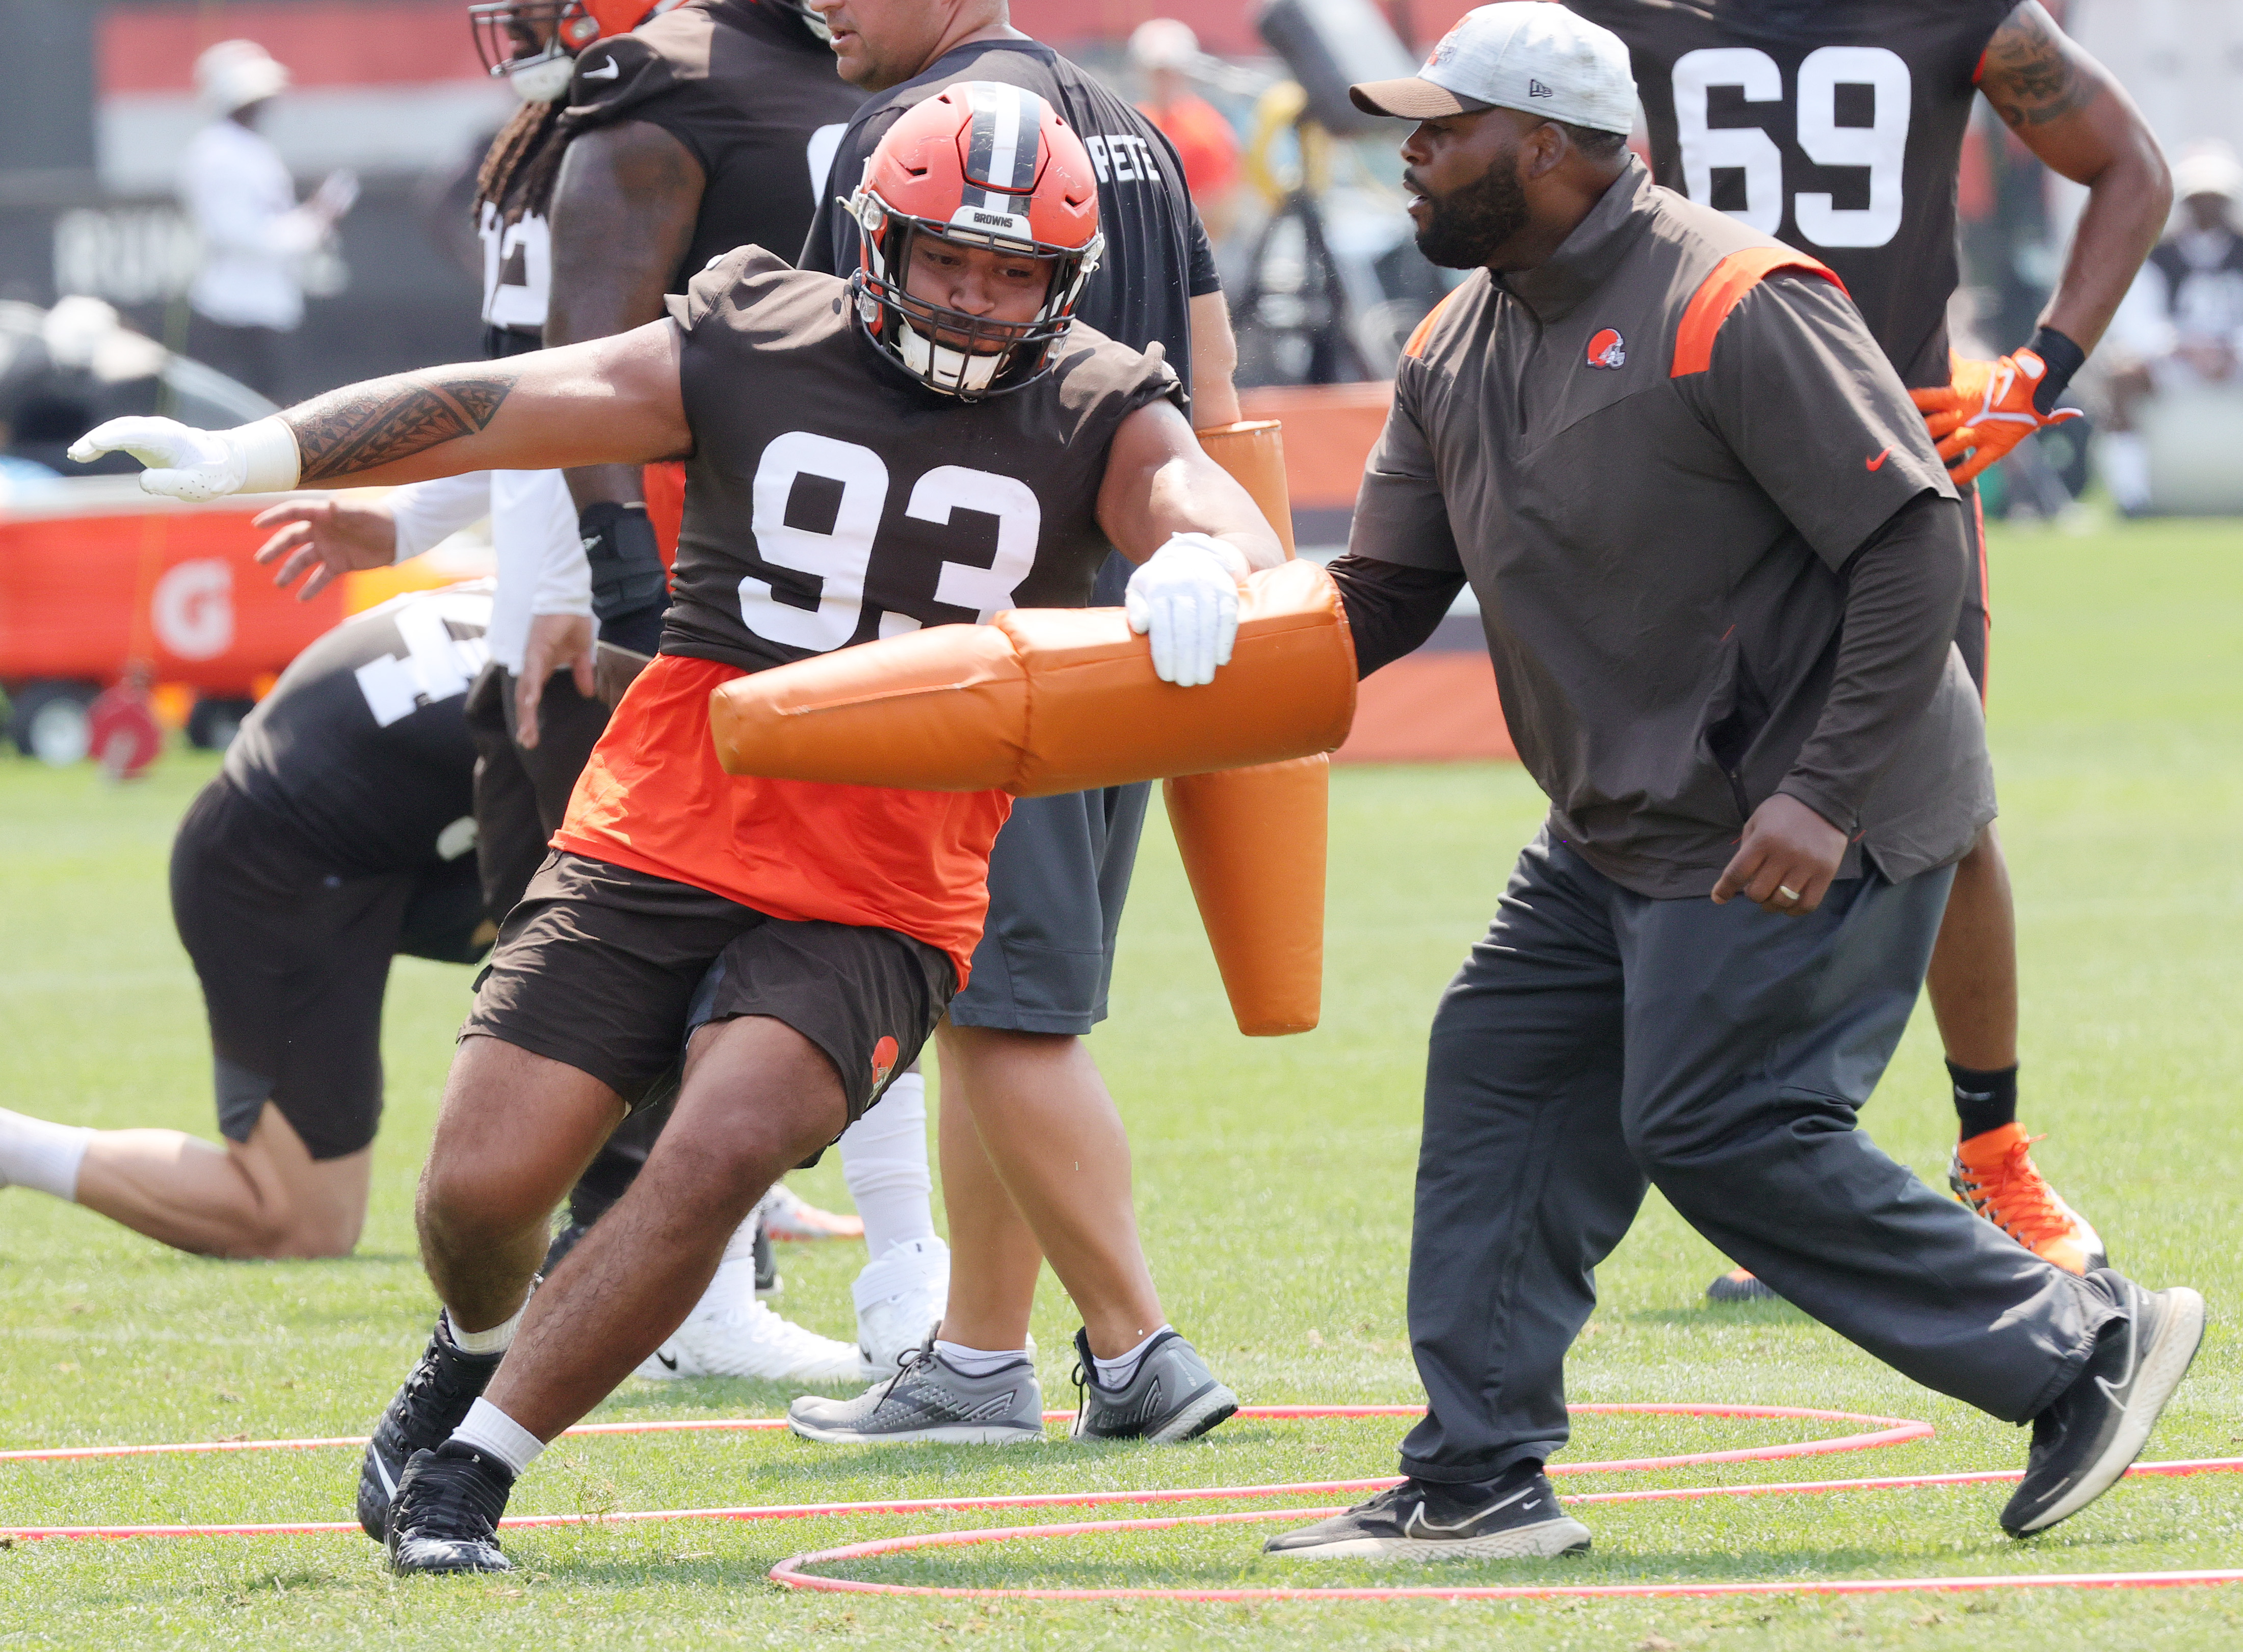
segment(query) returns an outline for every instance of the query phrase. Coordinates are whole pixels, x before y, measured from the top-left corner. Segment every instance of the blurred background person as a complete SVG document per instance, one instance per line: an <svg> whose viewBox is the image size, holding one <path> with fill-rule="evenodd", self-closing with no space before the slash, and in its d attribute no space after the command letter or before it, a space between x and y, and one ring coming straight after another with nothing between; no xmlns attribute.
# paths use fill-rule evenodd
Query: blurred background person
<svg viewBox="0 0 2243 1652"><path fill-rule="evenodd" d="M2100 468L2118 507L2127 515L2142 514L2151 507L2151 455L2139 420L2145 403L2161 392L2211 388L2243 397L2243 375L2239 375L2239 346L2243 346L2243 237L2234 224L2239 198L2243 198L2243 163L2226 143L2205 139L2186 148L2173 166L2174 193L2181 203L2175 226L2160 241L2140 272L2115 323L2113 341L2125 353L2109 379L2110 419L2101 445Z"/></svg>
<svg viewBox="0 0 2243 1652"><path fill-rule="evenodd" d="M272 100L290 84L288 71L256 42L239 39L219 42L199 55L193 71L198 97L213 118L187 144L177 178L179 198L203 245L200 265L188 296L192 314L189 353L268 397L279 395L283 368L282 340L301 324L304 305L302 261L323 245L358 197L355 178L345 171L331 174L307 201L297 203L293 178L278 149L257 129Z"/></svg>
<svg viewBox="0 0 2243 1652"><path fill-rule="evenodd" d="M1143 81L1147 96L1136 107L1173 143L1183 167L1187 187L1211 240L1226 239L1236 221L1236 197L1240 178L1240 146L1237 136L1224 116L1194 89L1194 71L1202 55L1197 37L1189 25L1175 18L1154 18L1140 25L1129 37L1128 59Z"/></svg>

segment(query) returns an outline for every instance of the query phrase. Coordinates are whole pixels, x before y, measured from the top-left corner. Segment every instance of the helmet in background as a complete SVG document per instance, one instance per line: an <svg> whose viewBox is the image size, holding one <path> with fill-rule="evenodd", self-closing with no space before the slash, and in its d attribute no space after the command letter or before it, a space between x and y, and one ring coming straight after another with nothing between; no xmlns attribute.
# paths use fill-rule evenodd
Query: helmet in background
<svg viewBox="0 0 2243 1652"><path fill-rule="evenodd" d="M671 10L683 0L486 0L468 7L480 58L492 77L504 77L524 103L553 103L566 96L573 78L575 57L600 39L626 33L654 16Z"/></svg>

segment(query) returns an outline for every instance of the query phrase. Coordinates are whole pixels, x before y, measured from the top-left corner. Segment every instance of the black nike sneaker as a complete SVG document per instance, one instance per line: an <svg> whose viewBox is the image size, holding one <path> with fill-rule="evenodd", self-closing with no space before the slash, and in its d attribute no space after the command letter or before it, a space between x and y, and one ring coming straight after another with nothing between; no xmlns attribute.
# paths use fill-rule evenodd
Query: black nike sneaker
<svg viewBox="0 0 2243 1652"><path fill-rule="evenodd" d="M772 1244L762 1213L759 1210L756 1215L752 1243L752 1257L754 1270L754 1289L757 1298L767 1299L778 1296L784 1290L784 1281L778 1272Z"/></svg>
<svg viewBox="0 0 2243 1652"><path fill-rule="evenodd" d="M377 1542L384 1540L387 1512L408 1461L415 1453L432 1450L444 1443L462 1421L504 1356L462 1353L453 1343L446 1318L441 1313L428 1346L380 1420L363 1455L356 1496L356 1513L362 1528Z"/></svg>
<svg viewBox="0 0 2243 1652"><path fill-rule="evenodd" d="M2081 1373L2034 1420L2025 1477L1999 1517L2004 1529L2015 1538L2046 1529L2085 1508L2117 1481L2141 1452L2163 1408L2188 1369L2204 1335L2205 1307L2199 1293L2185 1286L2149 1293L2112 1269L2089 1272L2087 1280L2126 1313L2125 1320L2106 1325Z"/></svg>
<svg viewBox="0 0 2243 1652"><path fill-rule="evenodd" d="M1141 1439L1155 1444L1181 1443L1209 1432L1237 1411L1237 1396L1216 1378L1191 1345L1171 1329L1158 1335L1142 1356L1128 1384L1114 1390L1100 1384L1086 1330L1079 1330L1074 1340L1078 1359L1074 1373L1080 1401L1069 1434L1075 1440Z"/></svg>
<svg viewBox="0 0 2243 1652"><path fill-rule="evenodd" d="M497 1545L496 1525L504 1512L515 1476L507 1466L488 1454L453 1440L435 1450L416 1452L408 1464L389 1510L385 1541L390 1568L400 1575L510 1571L514 1568Z"/></svg>
<svg viewBox="0 0 2243 1652"><path fill-rule="evenodd" d="M1268 1540L1263 1552L1287 1558L1517 1559L1553 1557L1587 1553L1592 1535L1584 1525L1566 1514L1539 1463L1497 1481L1494 1486L1451 1486L1410 1478L1338 1515Z"/></svg>

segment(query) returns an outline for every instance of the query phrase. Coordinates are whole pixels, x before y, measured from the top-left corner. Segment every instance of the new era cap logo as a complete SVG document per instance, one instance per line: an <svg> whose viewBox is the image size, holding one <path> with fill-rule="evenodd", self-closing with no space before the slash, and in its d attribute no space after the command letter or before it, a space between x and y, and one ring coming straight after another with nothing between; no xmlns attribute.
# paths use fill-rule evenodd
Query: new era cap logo
<svg viewBox="0 0 2243 1652"><path fill-rule="evenodd" d="M1550 97L1554 96L1554 91L1537 79L1530 77L1527 94L1532 97Z"/></svg>
<svg viewBox="0 0 2243 1652"><path fill-rule="evenodd" d="M1615 329L1605 328L1597 332L1587 343L1586 353L1586 364L1592 368L1617 369L1624 366L1626 359L1624 339Z"/></svg>

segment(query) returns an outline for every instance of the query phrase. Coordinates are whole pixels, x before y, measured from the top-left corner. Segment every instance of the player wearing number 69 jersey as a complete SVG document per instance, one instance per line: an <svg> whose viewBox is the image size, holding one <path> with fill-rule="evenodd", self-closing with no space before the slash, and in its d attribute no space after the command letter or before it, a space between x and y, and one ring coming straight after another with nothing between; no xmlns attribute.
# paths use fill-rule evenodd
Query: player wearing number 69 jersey
<svg viewBox="0 0 2243 1652"><path fill-rule="evenodd" d="M1564 0L1572 10L1614 31L1628 46L1660 182L1807 252L1835 272L1921 410L1957 483L1968 482L2032 432L2065 418L2056 400L2098 340L2166 219L2172 190L2156 141L2124 90L2032 0L1854 0L1815 5L1768 0ZM1958 1197L2048 1260L2075 1273L2103 1264L2102 1241L2039 1173L2016 1117L2017 999L2014 914L2001 842L1991 824L1959 865L1927 984L1948 1058L1961 1135L1949 1176ZM1951 358L1945 315L1958 279L1955 227L1957 165L1966 125L1981 93L2036 157L2089 191L2061 279L2031 344L1990 363ZM1956 643L1983 696L1990 635L1983 528L1973 508L1964 520L1971 571ZM1768 1293L1741 1268L1716 1279L1708 1293L1721 1300Z"/></svg>
<svg viewBox="0 0 2243 1652"><path fill-rule="evenodd" d="M878 252L852 280L792 269L753 246L717 260L657 323L610 339L349 387L235 433L202 433L162 420L112 421L77 451L128 448L155 467L143 484L190 496L320 480L405 480L479 468L687 460L686 514L662 651L626 694L580 782L553 856L504 924L455 1060L419 1201L423 1252L445 1311L434 1344L376 1430L374 1452L409 1453L387 1521L392 1564L407 1572L505 1568L494 1529L515 1474L659 1346L707 1286L728 1238L776 1176L832 1141L914 1058L966 974L983 917L988 850L1009 805L1003 793L918 793L727 776L718 767L706 722L710 691L744 673L925 625L983 621L1014 605L1083 601L1109 544L1137 563L1128 604L1162 677L1183 687L1209 681L1228 655L1241 578L1283 554L1249 495L1198 448L1167 365L1072 325L1071 308L1100 246L1095 176L1084 145L1041 98L1012 85L967 81L901 118L877 148L855 209ZM631 1188L529 1300L549 1212L587 1158L667 1069L712 964L713 1018L693 1036L673 1117Z"/></svg>

